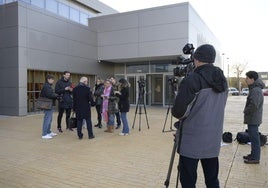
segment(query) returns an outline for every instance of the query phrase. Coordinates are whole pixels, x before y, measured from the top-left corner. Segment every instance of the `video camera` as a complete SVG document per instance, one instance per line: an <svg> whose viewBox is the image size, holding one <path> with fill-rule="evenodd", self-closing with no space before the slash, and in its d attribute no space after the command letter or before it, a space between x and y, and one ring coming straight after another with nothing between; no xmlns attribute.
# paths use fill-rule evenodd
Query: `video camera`
<svg viewBox="0 0 268 188"><path fill-rule="evenodd" d="M137 82L139 86L139 88L144 88L146 84L144 79L141 79L137 81Z"/></svg>
<svg viewBox="0 0 268 188"><path fill-rule="evenodd" d="M173 69L173 73L175 77L176 76L181 77L186 76L191 72L193 71L194 67L194 57L193 59L194 49L195 49L193 45L194 44L187 43L183 48L183 53L187 55L190 55L190 57L186 59L181 55L178 56L177 61L177 67Z"/></svg>

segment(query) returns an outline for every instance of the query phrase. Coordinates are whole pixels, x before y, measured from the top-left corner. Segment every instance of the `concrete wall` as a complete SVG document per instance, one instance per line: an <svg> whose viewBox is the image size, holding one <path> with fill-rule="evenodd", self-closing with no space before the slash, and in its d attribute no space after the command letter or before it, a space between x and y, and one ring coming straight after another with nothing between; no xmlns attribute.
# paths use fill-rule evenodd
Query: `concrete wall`
<svg viewBox="0 0 268 188"><path fill-rule="evenodd" d="M153 8L118 14L93 18L89 22L90 27L94 29L98 34L98 58L104 60L115 62L119 62L138 61L164 59L167 57L171 58L183 54L182 49L187 42L193 43L195 47L206 42L213 44L217 49L219 46L217 40L213 34L189 3L181 3L179 4L171 5Z"/></svg>
<svg viewBox="0 0 268 188"><path fill-rule="evenodd" d="M19 73L18 62L18 17L17 6L14 4L10 4L5 6L0 6L0 92L0 114L7 115L16 115L20 113L20 109L19 108L20 104L19 97L19 91L20 89L19 82L21 78Z"/></svg>
<svg viewBox="0 0 268 188"><path fill-rule="evenodd" d="M172 5L130 12L94 18L89 20L89 26L98 32L98 57L101 59L111 61L116 61L125 60L133 58L141 59L144 58L148 59L152 58L156 59L160 59L165 56L176 56L184 45L188 40L188 3L184 3L182 4Z"/></svg>
<svg viewBox="0 0 268 188"><path fill-rule="evenodd" d="M1 76L0 87L3 92L0 92L0 114L7 115L27 115L27 69L55 71L61 72L65 70L69 70L73 73L98 75L103 76L113 72L113 65L97 63L97 33L86 26L81 25L53 14L44 10L19 2L1 6L0 13L0 48Z"/></svg>

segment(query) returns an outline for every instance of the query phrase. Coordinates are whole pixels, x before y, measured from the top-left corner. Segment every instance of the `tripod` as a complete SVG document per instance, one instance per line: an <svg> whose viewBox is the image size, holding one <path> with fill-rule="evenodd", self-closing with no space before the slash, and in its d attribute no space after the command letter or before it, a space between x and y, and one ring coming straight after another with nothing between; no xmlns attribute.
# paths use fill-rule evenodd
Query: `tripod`
<svg viewBox="0 0 268 188"><path fill-rule="evenodd" d="M180 120L174 124L177 129L176 134L174 136L174 143L171 155L170 164L169 162L169 167L167 175L167 177L164 184L166 187L167 188L169 187L170 179L173 166L175 156L176 152L177 149L178 153L180 150L182 134L183 127L183 123L184 119ZM178 164L177 170L178 168L176 183L176 188L178 187L179 174L179 170L180 164ZM175 125L176 123L177 125L177 126Z"/></svg>
<svg viewBox="0 0 268 188"><path fill-rule="evenodd" d="M176 95L176 92L175 94L176 89L176 85L175 87L171 81L170 83L170 87L172 91L169 95L170 95L169 98L169 103L166 115L165 120L163 127L162 132L169 132L174 131L176 130L172 129L172 115L170 116L171 120L170 118L171 125L170 123L170 129L169 131L165 131L165 128L167 120L171 107L171 101L170 101L172 97L173 96L171 96L173 92L174 96L175 99Z"/></svg>
<svg viewBox="0 0 268 188"><path fill-rule="evenodd" d="M139 87L139 92L138 101L136 105L136 107L134 119L132 129L134 129L135 121L137 113L138 108L139 106L139 132L141 129L141 113L142 115L141 109L141 105L143 104L145 115L148 128L149 130L149 125L147 115L146 108L144 102L144 87Z"/></svg>

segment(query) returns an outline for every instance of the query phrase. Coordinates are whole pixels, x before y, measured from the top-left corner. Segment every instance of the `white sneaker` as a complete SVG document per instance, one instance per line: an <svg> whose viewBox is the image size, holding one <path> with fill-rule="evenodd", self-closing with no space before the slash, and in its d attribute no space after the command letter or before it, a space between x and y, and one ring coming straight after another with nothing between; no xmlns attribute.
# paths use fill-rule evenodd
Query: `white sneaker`
<svg viewBox="0 0 268 188"><path fill-rule="evenodd" d="M49 135L52 137L57 136L57 133L51 132Z"/></svg>
<svg viewBox="0 0 268 188"><path fill-rule="evenodd" d="M122 132L118 134L121 136L126 136L130 134L126 133L122 133Z"/></svg>
<svg viewBox="0 0 268 188"><path fill-rule="evenodd" d="M42 139L51 139L53 137L49 134L48 134L44 136L42 136Z"/></svg>

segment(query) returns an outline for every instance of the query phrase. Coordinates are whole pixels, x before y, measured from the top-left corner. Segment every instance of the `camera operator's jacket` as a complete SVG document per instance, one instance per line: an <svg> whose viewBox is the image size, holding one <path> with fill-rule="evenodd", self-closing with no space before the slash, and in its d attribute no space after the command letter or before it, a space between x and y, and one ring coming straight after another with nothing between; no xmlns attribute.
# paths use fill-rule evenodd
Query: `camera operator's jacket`
<svg viewBox="0 0 268 188"><path fill-rule="evenodd" d="M226 78L224 76L222 70L212 64L206 64L196 68L190 75L184 78L181 83L172 109L172 115L179 119L183 119L182 135L180 149L180 155L191 158L198 159L218 157L220 149L223 129L224 111L228 94ZM192 103L192 107L190 109L188 105ZM188 112L189 108L191 112Z"/></svg>

